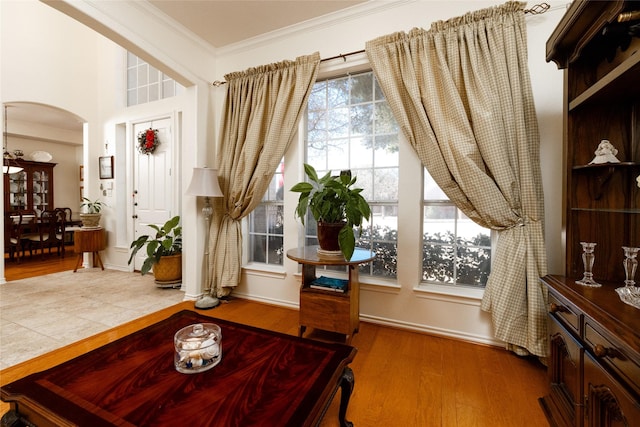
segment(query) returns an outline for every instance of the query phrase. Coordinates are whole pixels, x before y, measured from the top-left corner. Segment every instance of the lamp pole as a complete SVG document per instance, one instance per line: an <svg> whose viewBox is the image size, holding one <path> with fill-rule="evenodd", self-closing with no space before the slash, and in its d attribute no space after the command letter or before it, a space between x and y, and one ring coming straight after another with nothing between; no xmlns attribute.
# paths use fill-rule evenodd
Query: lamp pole
<svg viewBox="0 0 640 427"><path fill-rule="evenodd" d="M204 294L195 302L195 307L201 309L210 309L218 306L220 302L213 287L206 288L209 284L210 280L209 267L209 258L210 226L213 209L210 199L212 197L224 197L219 185L218 178L216 169L202 168L196 167L193 171L192 181L187 189L186 194L197 196L205 197L205 204L202 209L202 213L205 219L205 237L204 260L205 269Z"/></svg>
<svg viewBox="0 0 640 427"><path fill-rule="evenodd" d="M210 201L210 196L205 196L205 204L202 210L203 215L205 219L205 244L204 253L205 275L205 286L209 285L210 278L208 265L209 259L210 223L213 211ZM216 307L220 303L219 299L213 295L215 289L210 286L208 294L204 295L195 303L195 307L201 309L210 309Z"/></svg>

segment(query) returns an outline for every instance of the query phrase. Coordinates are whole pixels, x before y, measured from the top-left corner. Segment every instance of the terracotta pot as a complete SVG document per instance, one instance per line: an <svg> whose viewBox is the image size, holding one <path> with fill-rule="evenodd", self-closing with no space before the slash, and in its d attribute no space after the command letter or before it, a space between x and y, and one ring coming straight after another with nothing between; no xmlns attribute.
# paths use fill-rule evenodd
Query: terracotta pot
<svg viewBox="0 0 640 427"><path fill-rule="evenodd" d="M341 229L345 226L346 222L332 223L327 223L319 221L317 225L317 230L319 245L322 250L329 251L340 251L338 236Z"/></svg>
<svg viewBox="0 0 640 427"><path fill-rule="evenodd" d="M171 282L180 280L182 276L182 254L176 254L178 255L162 256L159 261L153 265L153 271L154 277L157 282Z"/></svg>

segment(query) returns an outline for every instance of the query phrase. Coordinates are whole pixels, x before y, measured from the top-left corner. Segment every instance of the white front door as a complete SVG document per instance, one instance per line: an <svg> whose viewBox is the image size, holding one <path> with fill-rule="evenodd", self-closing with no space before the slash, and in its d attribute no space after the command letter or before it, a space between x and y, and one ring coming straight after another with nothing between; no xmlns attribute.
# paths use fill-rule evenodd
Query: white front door
<svg viewBox="0 0 640 427"><path fill-rule="evenodd" d="M155 231L147 226L149 224L155 224L161 226L174 215L172 211L173 204L172 165L172 155L174 142L171 127L171 118L164 118L134 125L135 144L134 165L134 185L133 200L134 240L141 235L154 235ZM141 154L138 149L138 135L149 128L157 130L157 136L160 143L151 154ZM140 270L147 252L143 248L137 255L133 265L135 270Z"/></svg>

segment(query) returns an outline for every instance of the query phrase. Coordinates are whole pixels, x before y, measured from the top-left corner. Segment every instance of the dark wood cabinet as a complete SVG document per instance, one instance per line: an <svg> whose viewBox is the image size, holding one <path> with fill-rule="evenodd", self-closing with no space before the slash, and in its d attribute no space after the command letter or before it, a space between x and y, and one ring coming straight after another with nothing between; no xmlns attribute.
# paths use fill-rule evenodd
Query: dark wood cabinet
<svg viewBox="0 0 640 427"><path fill-rule="evenodd" d="M640 426L640 310L622 302L614 289L620 284L604 281L601 288L591 288L576 284L574 279L551 275L543 278L543 282L549 289L549 310L550 356L548 360L549 393L539 400L552 426L576 427L581 426Z"/></svg>
<svg viewBox="0 0 640 427"><path fill-rule="evenodd" d="M560 425L575 426L582 425L581 417L583 412L579 410L581 399L581 368L584 351L582 345L572 335L567 333L555 318L551 318L549 327L550 333L550 352L548 373L550 381L551 393L546 397L545 408L547 413L551 415L551 419L561 420Z"/></svg>
<svg viewBox="0 0 640 427"><path fill-rule="evenodd" d="M574 0L547 43L547 60L555 62L565 73L565 103L563 209L563 226L565 234L565 276L547 276L541 281L549 290L549 393L539 400L551 425L571 427L590 426L640 426L640 310L621 301L615 289L624 285L623 246L640 246L640 189L636 180L640 173L640 16L631 12L640 12L640 1L600 1ZM586 287L575 283L584 275L581 242L596 242L593 276L602 287ZM601 140L608 140L617 150L618 163L592 163Z"/></svg>
<svg viewBox="0 0 640 427"><path fill-rule="evenodd" d="M23 167L22 171L12 174L4 174L4 206L5 212L29 210L35 210L38 215L45 210L54 208L54 184L53 169L56 163L51 163L28 161L22 160L19 165Z"/></svg>
<svg viewBox="0 0 640 427"><path fill-rule="evenodd" d="M640 425L640 407L636 396L631 395L625 387L605 370L601 368L600 364L591 353L586 353L584 363L585 412L588 416L585 421L584 426L595 427L601 426L612 427L627 427Z"/></svg>
<svg viewBox="0 0 640 427"><path fill-rule="evenodd" d="M617 22L627 13L640 10L640 1L589 1L579 0L573 2L547 43L547 60L555 62L559 68L565 69L565 192L564 203L566 239L566 276L580 277L584 269L580 242L597 242L595 251L596 261L593 268L594 276L602 280L620 281L624 279L622 246L640 246L640 189L635 179L640 173L640 40L639 18L626 22ZM590 164L601 140L609 140L618 151L616 156L620 163Z"/></svg>

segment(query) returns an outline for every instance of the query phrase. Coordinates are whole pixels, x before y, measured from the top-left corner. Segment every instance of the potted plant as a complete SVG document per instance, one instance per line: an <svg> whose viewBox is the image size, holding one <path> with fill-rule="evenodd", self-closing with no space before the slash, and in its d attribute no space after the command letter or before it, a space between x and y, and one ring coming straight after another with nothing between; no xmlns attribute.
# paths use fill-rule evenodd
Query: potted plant
<svg viewBox="0 0 640 427"><path fill-rule="evenodd" d="M370 206L361 194L364 189L351 187L356 183L356 177L352 177L350 171L343 171L337 176L332 176L330 171L320 179L315 169L310 164L304 164L305 173L311 182L300 182L293 186L290 191L300 193L296 213L303 224L308 209L318 224L318 237L320 249L330 252L340 251L347 260L351 259L355 248L355 240L354 227L358 227L361 232L363 220L370 219L371 213Z"/></svg>
<svg viewBox="0 0 640 427"><path fill-rule="evenodd" d="M79 215L83 225L81 226L84 228L95 228L99 227L99 223L101 216L101 210L105 204L97 199L93 201L86 197L82 197L82 202L80 206L81 209L85 209Z"/></svg>
<svg viewBox="0 0 640 427"><path fill-rule="evenodd" d="M128 264L132 262L139 250L146 246L146 257L140 270L143 276L153 268L153 272L157 284L174 282L181 280L182 234L182 228L180 225L180 216L175 216L160 227L154 224L148 226L156 231L155 236L145 235L141 235L130 244L131 253Z"/></svg>

